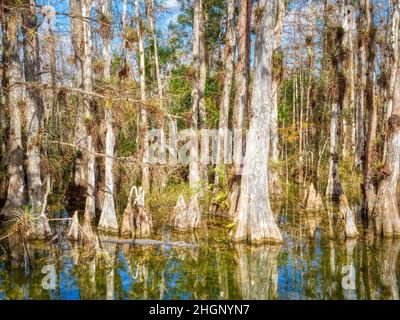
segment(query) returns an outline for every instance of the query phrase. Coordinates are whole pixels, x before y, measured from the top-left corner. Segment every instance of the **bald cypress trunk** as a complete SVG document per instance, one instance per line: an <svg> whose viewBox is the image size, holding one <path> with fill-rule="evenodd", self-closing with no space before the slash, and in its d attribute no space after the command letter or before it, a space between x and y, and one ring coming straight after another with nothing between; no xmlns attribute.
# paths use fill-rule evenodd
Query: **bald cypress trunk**
<svg viewBox="0 0 400 320"><path fill-rule="evenodd" d="M273 75L272 88L273 102L270 123L269 123L271 139L271 151L270 160L275 163L279 161L279 151L278 146L279 142L278 131L278 104L279 86L282 80L283 74L283 63L281 47L281 41L283 25L283 20L286 9L285 0L278 0L278 8L275 22L274 35L275 39L274 43L273 68ZM281 185L278 172L276 169L271 169L269 173L270 190L272 194L281 195Z"/></svg>
<svg viewBox="0 0 400 320"><path fill-rule="evenodd" d="M233 109L233 128L234 132L233 155L233 162L235 175L231 184L230 190L229 201L230 206L229 214L230 218L235 216L239 196L242 165L243 150L245 137L245 117L248 106L249 97L248 93L249 87L250 51L250 28L251 20L252 0L241 0L239 5L238 28L238 55L235 74L235 97Z"/></svg>
<svg viewBox="0 0 400 320"><path fill-rule="evenodd" d="M118 232L118 226L115 207L114 192L114 174L113 170L114 162L114 156L115 138L113 128L113 116L112 103L106 100L104 111L106 130L106 136L105 143L106 147L105 168L104 176L105 178L105 184L104 199L99 226L102 229ZM111 48L111 25L103 25L103 30L102 34L103 42L103 56L104 66L103 77L105 82L110 82ZM111 18L110 1L104 0L101 8L104 21L109 21L111 24Z"/></svg>
<svg viewBox="0 0 400 320"><path fill-rule="evenodd" d="M385 163L381 173L382 180L381 180L378 188L376 201L373 214L375 223L375 230L377 234L381 234L385 237L400 236L400 220L398 208L397 193L400 165L400 75L396 74L392 75L394 84L390 89L390 93L392 101L391 114L387 120L386 151ZM399 48L400 2L395 0L391 26L391 63L396 71L399 69Z"/></svg>
<svg viewBox="0 0 400 320"><path fill-rule="evenodd" d="M82 0L82 16L84 20L83 25L84 54L83 73L83 83L85 91L83 102L85 113L87 136L87 152L85 153L86 171L86 178L87 186L86 191L85 214L93 219L95 216L95 188L96 184L95 169L95 144L94 139L95 131L93 127L94 124L93 117L92 99L89 93L92 92L92 35L90 19L91 18L92 0Z"/></svg>
<svg viewBox="0 0 400 320"><path fill-rule="evenodd" d="M228 130L229 112L231 92L233 76L235 46L236 42L235 29L235 5L233 0L228 0L227 6L228 6L226 29L225 51L225 55L224 59L225 63L225 76L220 105L219 125L216 166L220 169L215 175L214 187L219 187L221 173L225 179L226 172L224 166L225 160L230 158L230 149L228 146L229 131Z"/></svg>
<svg viewBox="0 0 400 320"><path fill-rule="evenodd" d="M343 47L344 43L343 39L344 35L343 28L343 24L346 17L341 15L343 11L339 10L339 19L340 25L335 25L334 18L333 18L336 13L330 12L332 18L327 20L326 33L328 44L327 52L328 56L328 63L326 66L329 71L333 73L334 81L330 88L330 95L329 100L331 108L330 131L330 156L328 180L326 190L326 196L332 200L339 200L339 198L343 193L342 187L339 174L339 122L344 102L346 86L346 80L344 74L344 51Z"/></svg>
<svg viewBox="0 0 400 320"><path fill-rule="evenodd" d="M259 5L260 16L257 24L254 60L255 65L252 101L252 114L246 144L246 151L241 182L240 196L236 216L236 225L232 235L233 241L247 241L252 243L273 242L282 242L282 237L272 212L269 199L268 178L268 171L269 147L270 141L269 130L263 130L265 124L269 124L273 101L272 96L272 54L274 42L274 19L277 7L277 0L267 1L263 0Z"/></svg>
<svg viewBox="0 0 400 320"><path fill-rule="evenodd" d="M208 18L208 14L205 7L203 0L200 5L199 16L200 25L199 26L199 51L198 55L199 59L199 68L198 91L198 130L206 129L206 115L205 94L207 75L206 51L205 34L205 30ZM207 165L199 162L200 179L203 184L206 185L208 184L208 174Z"/></svg>
<svg viewBox="0 0 400 320"><path fill-rule="evenodd" d="M157 36L156 29L156 20L154 0L146 0L146 5L147 9L150 33L152 38L153 50L154 65L157 84L157 93L159 100L159 105L161 110L165 110L164 105L164 98L160 67L159 57ZM166 168L160 167L162 168L153 168L153 180L155 185L159 185L162 189L166 187L167 182L168 178L168 174ZM159 122L161 131L160 144L164 146L166 145L165 124L165 118L163 117Z"/></svg>
<svg viewBox="0 0 400 320"><path fill-rule="evenodd" d="M40 60L38 54L38 37L36 31L37 26L36 15L36 1L32 0L26 0L27 9L23 12L23 16L24 54L24 64L27 98L27 110L26 114L27 132L27 173L29 201L36 213L39 213L41 209L44 195L40 166L40 131L42 130L43 104L41 94L37 86L39 83Z"/></svg>
<svg viewBox="0 0 400 320"><path fill-rule="evenodd" d="M48 178L46 196L44 193L41 174L41 155L40 144L41 140L40 136L44 130L43 125L43 102L41 94L37 87L40 83L39 74L40 66L38 37L36 31L37 27L36 12L36 0L26 0L26 10L22 12L23 29L24 69L25 73L27 105L26 115L27 141L27 176L29 201L32 207L33 214L38 220L29 237L43 239L50 235L51 233L45 212L47 204L47 198L50 191L50 175Z"/></svg>
<svg viewBox="0 0 400 320"><path fill-rule="evenodd" d="M355 120L356 124L356 131L355 168L359 170L362 168L362 157L364 152L365 142L365 132L364 117L366 101L366 94L365 94L367 83L367 42L363 40L365 40L365 30L367 27L366 25L365 12L362 10L365 9L361 1L359 5L361 13L359 20L357 24L358 32L357 38L358 46L357 69L358 76L357 93L357 99L356 116Z"/></svg>
<svg viewBox="0 0 400 320"><path fill-rule="evenodd" d="M22 97L21 87L17 84L22 78L21 62L19 58L18 45L18 37L20 32L21 18L19 11L14 8L10 10L2 6L3 19L5 19L7 28L3 35L4 52L3 56L6 64L5 75L7 80L6 95L6 106L8 109L10 120L10 130L8 140L7 151L9 155L9 159L7 171L8 179L8 186L6 203L1 212L2 215L9 217L13 215L17 209L24 205L27 200L25 180L24 159L24 152L22 143L20 102Z"/></svg>
<svg viewBox="0 0 400 320"><path fill-rule="evenodd" d="M150 170L148 164L148 119L147 110L142 107L140 111L140 135L142 158L142 186L146 194L148 194L150 190ZM145 67L144 46L142 29L143 25L140 16L140 9L139 0L135 0L135 11L136 27L138 42L138 58L139 62L140 84L140 96L142 101L146 101L146 88L145 71Z"/></svg>
<svg viewBox="0 0 400 320"><path fill-rule="evenodd" d="M341 20L342 28L344 33L342 41L342 47L344 55L345 55L344 60L343 74L345 79L345 88L343 104L343 115L342 119L343 133L343 141L342 154L344 159L346 159L352 149L353 135L353 116L355 108L355 63L354 42L356 27L356 13L354 7L349 5L350 6L344 6L342 10L342 22Z"/></svg>
<svg viewBox="0 0 400 320"><path fill-rule="evenodd" d="M69 0L70 27L71 31L71 40L74 53L74 59L76 71L76 84L77 88L84 89L84 60L85 54L84 41L83 24L81 0ZM87 130L84 122L85 110L83 102L83 95L78 93L76 118L75 127L75 143L79 148L86 149L87 147ZM86 185L86 171L83 156L83 151L78 149L78 153L75 159L73 179L74 188L83 189Z"/></svg>
<svg viewBox="0 0 400 320"><path fill-rule="evenodd" d="M374 5L368 0L362 0L361 3L362 13L364 16L367 35L365 38L367 45L367 69L366 98L365 97L368 127L364 149L363 166L363 175L362 190L363 194L362 207L367 216L371 213L374 207L376 192L376 187L373 180L374 170L374 164L376 157L376 152L375 143L377 128L377 106L375 102L375 72L376 56L375 29L373 21L374 11Z"/></svg>
<svg viewBox="0 0 400 320"><path fill-rule="evenodd" d="M198 135L199 121L199 103L202 91L200 59L200 52L202 12L202 0L195 0L194 9L193 32L193 46L192 50L193 54L193 59L194 77L192 85L192 114L191 123L192 133L190 145L189 181L190 188L195 191L199 186L201 181L200 172ZM199 201L199 194L196 190L187 205L185 202L182 195L178 199L177 204L174 210L173 226L181 230L193 229L198 227L201 219Z"/></svg>

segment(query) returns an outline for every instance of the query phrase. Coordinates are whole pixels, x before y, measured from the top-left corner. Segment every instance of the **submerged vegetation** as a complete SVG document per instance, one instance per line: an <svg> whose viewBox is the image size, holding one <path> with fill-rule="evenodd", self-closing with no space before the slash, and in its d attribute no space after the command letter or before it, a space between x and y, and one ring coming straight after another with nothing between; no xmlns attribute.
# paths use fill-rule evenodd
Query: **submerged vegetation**
<svg viewBox="0 0 400 320"><path fill-rule="evenodd" d="M47 299L77 298L212 299L399 299L397 288L400 220L397 197L400 162L400 1L368 0L353 1L335 0L66 0L55 1L27 0L1 1L0 176L0 299L40 298Z"/></svg>

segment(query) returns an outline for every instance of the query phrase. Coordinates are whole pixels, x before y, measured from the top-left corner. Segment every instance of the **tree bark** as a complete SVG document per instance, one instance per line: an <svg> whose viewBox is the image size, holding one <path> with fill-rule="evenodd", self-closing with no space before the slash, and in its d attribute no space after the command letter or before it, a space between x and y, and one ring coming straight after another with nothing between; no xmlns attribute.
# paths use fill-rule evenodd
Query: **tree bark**
<svg viewBox="0 0 400 320"><path fill-rule="evenodd" d="M274 65L272 77L272 90L273 100L271 116L269 125L271 138L271 155L270 160L275 163L279 161L279 151L278 146L279 142L278 129L278 104L279 86L282 80L283 74L283 65L281 45L281 41L283 25L283 20L286 9L286 5L284 0L278 0L278 6L274 30L274 38L275 36L274 46L273 65ZM269 173L270 190L272 194L280 195L282 190L278 172L276 169L271 169Z"/></svg>
<svg viewBox="0 0 400 320"><path fill-rule="evenodd" d="M342 28L344 32L342 43L342 47L345 57L343 74L346 82L344 95L343 112L343 144L342 153L344 160L348 155L348 151L351 150L353 126L353 119L352 115L355 109L355 62L354 43L354 39L356 28L356 13L354 7L349 5L350 6L344 6L342 10Z"/></svg>
<svg viewBox="0 0 400 320"><path fill-rule="evenodd" d="M146 0L147 2L147 7L149 18L149 27L152 38L153 43L154 59L156 75L157 83L157 87L158 95L160 99L160 101L162 104L163 94L161 78L159 62L158 51L158 47L156 29L156 20L154 10L154 0Z"/></svg>
<svg viewBox="0 0 400 320"><path fill-rule="evenodd" d="M368 68L367 75L366 98L366 107L368 115L368 128L364 150L363 165L363 183L362 187L363 195L362 206L363 210L367 216L373 211L376 194L376 191L373 179L374 172L375 148L375 142L377 127L377 107L375 101L375 64L376 60L375 47L375 34L373 20L374 7L370 0L363 0L361 3L365 16L368 33L367 41L367 62Z"/></svg>
<svg viewBox="0 0 400 320"><path fill-rule="evenodd" d="M199 50L198 54L199 60L199 68L198 91L198 128L201 130L206 128L206 114L205 95L205 91L207 76L206 52L205 35L205 27L207 23L208 18L207 13L204 9L204 4L203 0L201 0L199 14ZM200 163L199 164L200 179L204 185L208 185L208 174L207 165Z"/></svg>
<svg viewBox="0 0 400 320"><path fill-rule="evenodd" d="M194 77L192 87L192 110L191 121L192 133L190 145L189 181L190 188L193 190L194 194L192 195L188 205L184 202L182 194L178 199L174 212L173 226L181 230L193 229L199 227L201 216L199 202L199 192L195 189L199 188L201 182L199 156L198 132L199 124L199 106L201 97L201 93L203 89L201 81L201 66L200 50L201 44L202 0L195 0L194 10L193 31L193 46L192 50L193 58Z"/></svg>
<svg viewBox="0 0 400 320"><path fill-rule="evenodd" d="M77 88L84 89L84 65L85 55L83 22L81 0L69 0L70 27L71 31L71 41L74 52L76 72L77 72L76 79L76 84ZM87 149L87 132L84 121L85 113L82 94L78 94L75 130L75 144L82 149ZM86 171L82 151L78 150L78 154L75 159L74 168L74 174L73 178L75 187L83 189L86 185Z"/></svg>
<svg viewBox="0 0 400 320"><path fill-rule="evenodd" d="M40 92L36 87L39 83L39 74L40 66L38 37L36 31L37 26L36 13L36 0L26 0L25 2L27 9L23 11L23 27L22 29L24 37L23 46L24 44L24 64L27 98L27 110L26 114L27 130L27 175L29 200L35 213L40 213L44 196L43 187L41 176L40 163L40 135L42 130L43 106L43 102Z"/></svg>
<svg viewBox="0 0 400 320"><path fill-rule="evenodd" d="M330 156L328 180L326 191L326 196L332 200L339 200L340 195L344 193L342 187L340 180L339 171L339 120L344 101L346 85L343 63L344 58L343 49L343 35L341 34L339 26L335 26L333 16L330 20L326 21L327 25L326 27L329 44L329 48L327 49L329 57L329 63L327 66L334 75L335 82L330 89L331 118L330 123ZM343 17L339 16L340 22L342 28L343 21ZM335 14L331 11L332 16Z"/></svg>
<svg viewBox="0 0 400 320"><path fill-rule="evenodd" d="M92 46L92 36L90 18L91 18L92 0L82 0L82 16L84 20L83 25L84 52L83 75L83 83L86 94L84 96L83 102L85 110L85 116L87 123L87 151L85 157L87 169L86 170L86 177L87 187L85 207L85 214L89 214L92 219L95 217L95 188L96 184L95 169L95 151L93 123L92 106L91 96L88 93L92 92Z"/></svg>
<svg viewBox="0 0 400 320"><path fill-rule="evenodd" d="M239 197L240 183L240 176L242 168L242 164L245 134L245 115L248 108L248 102L250 58L250 31L252 4L252 0L241 0L239 9L238 26L238 55L235 74L235 97L233 109L233 127L234 133L233 154L234 176L230 190L230 203L229 216L234 217L237 207Z"/></svg>
<svg viewBox="0 0 400 320"><path fill-rule="evenodd" d="M379 185L375 205L373 212L376 233L385 237L400 236L400 221L397 198L397 190L400 166L400 113L395 113L390 116L388 123L387 152L385 164L381 173L383 178Z"/></svg>
<svg viewBox="0 0 400 320"><path fill-rule="evenodd" d="M24 162L24 152L22 143L21 124L21 116L19 102L22 96L21 88L17 83L21 81L22 76L21 63L19 59L18 43L18 39L21 23L21 18L19 12L14 8L9 11L3 7L3 13L7 22L7 31L3 32L4 54L4 60L7 65L5 75L8 80L6 91L6 105L9 111L10 121L10 130L8 142L9 163L8 164L7 174L9 179L6 202L0 214L8 217L12 216L16 210L25 204L27 199L26 192Z"/></svg>
<svg viewBox="0 0 400 320"><path fill-rule="evenodd" d="M235 0L228 0L227 4L228 10L227 14L226 31L225 53L224 62L225 60L224 75L225 73L224 83L222 91L222 97L220 105L219 126L218 135L217 152L216 167L219 168L218 172L215 174L214 187L219 187L221 172L225 179L226 171L224 167L225 161L230 158L229 152L228 139L229 132L228 130L229 112L231 92L234 68L234 59L236 39L235 32Z"/></svg>
<svg viewBox="0 0 400 320"><path fill-rule="evenodd" d="M365 8L360 1L360 8L361 14L358 23L358 34L357 38L358 44L358 52L357 69L358 75L357 96L356 123L356 139L355 162L355 168L359 170L362 166L362 157L364 152L365 144L365 134L364 115L365 111L366 97L365 93L367 85L367 44L364 38L366 28L368 28L365 16Z"/></svg>
<svg viewBox="0 0 400 320"><path fill-rule="evenodd" d="M142 143L142 165L143 163L142 172L142 187L147 195L150 191L150 170L148 164L148 120L147 111L145 108L141 108L140 113L140 119L141 125L140 136L141 134L140 140ZM146 101L146 91L145 68L144 45L143 41L142 30L142 22L140 16L140 11L139 0L135 0L135 8L136 28L138 39L138 52L139 60L140 82L140 96L142 101Z"/></svg>
<svg viewBox="0 0 400 320"><path fill-rule="evenodd" d="M331 155L329 165L329 173L328 182L326 190L326 196L332 199L337 200L343 192L340 180L339 173L339 165L338 142L338 126L339 110L339 106L337 102L331 102L330 139L330 153Z"/></svg>
<svg viewBox="0 0 400 320"><path fill-rule="evenodd" d="M118 232L118 226L115 207L114 192L114 174L113 170L114 162L114 157L115 137L113 129L113 117L112 102L106 101L104 110L106 130L106 140L105 142L106 146L105 169L104 178L105 176L105 192L99 226L102 229L109 231L111 228L113 232ZM104 68L103 77L105 82L109 82L111 76L110 72L111 58L110 54L111 44L111 32L110 25L103 25L103 58L105 67ZM107 0L103 0L102 7L102 14L105 18L104 21L111 21L111 17L110 2Z"/></svg>
<svg viewBox="0 0 400 320"><path fill-rule="evenodd" d="M392 95L392 112L387 122L386 147L386 154L384 167L381 171L382 180L379 185L373 214L375 223L375 230L377 234L381 234L385 237L400 236L400 221L397 198L397 190L400 166L400 75L396 73L393 80L394 84ZM392 61L394 70L399 68L399 45L398 47L400 2L396 1L394 4L394 10L392 20L393 39L395 39L392 43Z"/></svg>
<svg viewBox="0 0 400 320"><path fill-rule="evenodd" d="M162 82L160 70L159 60L158 45L156 29L156 20L155 11L154 0L146 0L149 25L150 32L152 37L153 46L153 50L155 70L157 83L157 93L159 100L159 105L162 111L164 109L164 99ZM166 169L161 167L162 168L153 169L153 181L155 181L157 175L157 184L159 184L162 190L166 187L168 176ZM160 143L162 146L166 146L165 124L165 118L160 119L161 131Z"/></svg>
<svg viewBox="0 0 400 320"><path fill-rule="evenodd" d="M264 125L269 123L273 100L272 95L272 50L274 42L274 19L277 2L273 1L261 1L259 5L261 15L256 31L254 80L252 102L252 115L247 139L240 195L236 217L236 225L231 238L235 241L247 241L252 243L273 242L282 242L282 237L273 215L270 205L268 183L268 166L270 137L269 130L263 130Z"/></svg>

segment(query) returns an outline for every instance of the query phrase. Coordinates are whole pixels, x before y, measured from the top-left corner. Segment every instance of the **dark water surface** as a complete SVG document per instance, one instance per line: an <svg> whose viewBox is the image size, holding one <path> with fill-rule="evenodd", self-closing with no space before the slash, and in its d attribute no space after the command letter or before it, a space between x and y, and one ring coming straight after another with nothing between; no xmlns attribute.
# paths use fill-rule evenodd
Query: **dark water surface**
<svg viewBox="0 0 400 320"><path fill-rule="evenodd" d="M322 222L325 213L314 215L296 212L280 216L280 225L284 233L285 243L279 246L273 245L256 246L230 245L224 238L224 226L210 227L206 231L200 230L197 234L179 235L159 226L157 234L163 234L163 240L178 240L199 244L194 248L163 246L138 246L102 243L104 253L95 257L87 255L80 246L65 239L66 222L55 222L52 226L59 239L52 244L32 243L26 245L30 258L11 257L8 241L0 243L0 299L399 299L400 266L397 259L400 251L400 240L369 240L333 241L328 239ZM219 224L211 221L209 225Z"/></svg>

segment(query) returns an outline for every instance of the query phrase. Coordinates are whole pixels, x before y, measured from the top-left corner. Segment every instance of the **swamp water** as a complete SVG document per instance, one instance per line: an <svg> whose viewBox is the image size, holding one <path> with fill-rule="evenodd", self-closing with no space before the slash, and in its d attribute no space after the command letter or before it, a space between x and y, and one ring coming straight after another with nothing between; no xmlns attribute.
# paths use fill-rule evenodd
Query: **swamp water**
<svg viewBox="0 0 400 320"><path fill-rule="evenodd" d="M38 242L26 244L29 256L11 257L9 241L2 241L0 249L0 299L399 299L400 266L398 260L400 240L353 240L349 241L329 240L324 221L326 213L310 214L287 210L280 215L280 225L286 242L281 245L250 246L229 244L223 234L227 232L219 218L207 218L207 226L194 234L175 234L163 226L156 226L156 234L160 234L158 240L196 243L198 247L180 247L168 245L156 246L138 246L101 242L104 253L95 257L86 255L84 248L66 239L67 221L52 222L53 233L59 236L52 244Z"/></svg>

